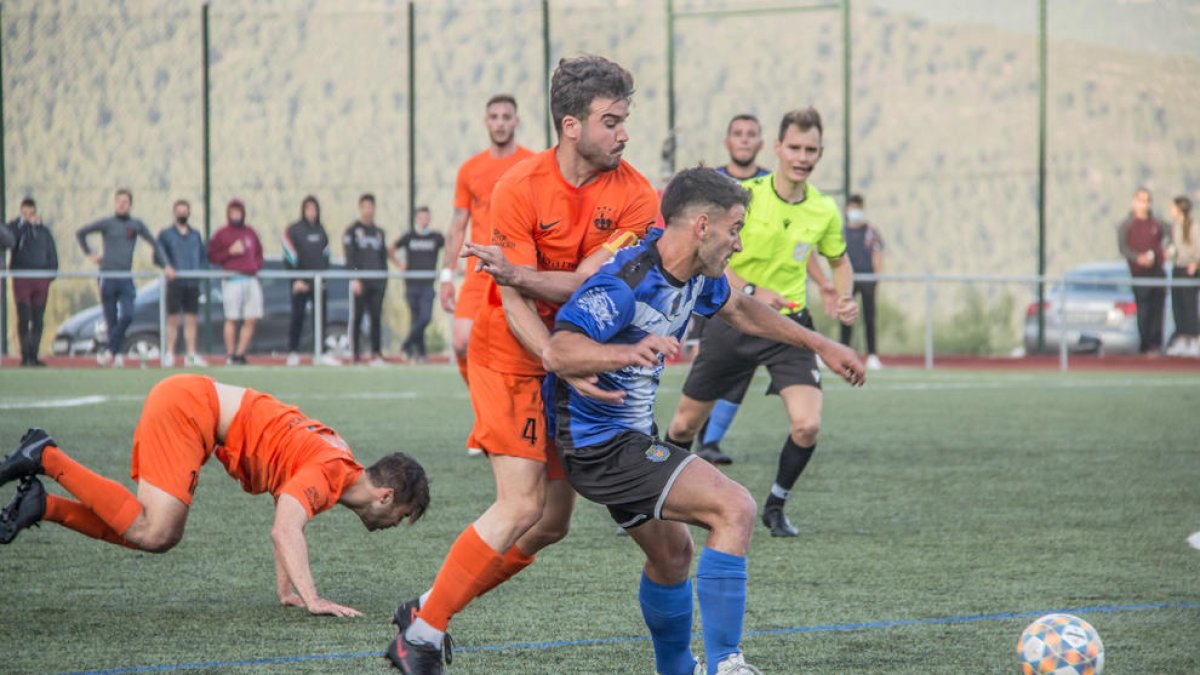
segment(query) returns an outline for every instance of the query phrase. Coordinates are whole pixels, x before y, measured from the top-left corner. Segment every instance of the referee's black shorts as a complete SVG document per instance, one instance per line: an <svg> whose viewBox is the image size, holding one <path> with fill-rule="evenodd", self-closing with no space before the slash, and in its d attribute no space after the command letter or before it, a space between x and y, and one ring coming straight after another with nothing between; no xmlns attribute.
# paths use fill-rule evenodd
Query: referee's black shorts
<svg viewBox="0 0 1200 675"><path fill-rule="evenodd" d="M744 397L757 367L761 365L766 366L772 380L767 393L776 394L786 386L803 385L821 388L819 368L815 354L810 350L742 333L720 318L714 317L708 321L703 334L699 354L690 371L683 386L683 394L695 400L705 402L719 399L740 403ZM807 309L787 317L812 330L812 321Z"/></svg>

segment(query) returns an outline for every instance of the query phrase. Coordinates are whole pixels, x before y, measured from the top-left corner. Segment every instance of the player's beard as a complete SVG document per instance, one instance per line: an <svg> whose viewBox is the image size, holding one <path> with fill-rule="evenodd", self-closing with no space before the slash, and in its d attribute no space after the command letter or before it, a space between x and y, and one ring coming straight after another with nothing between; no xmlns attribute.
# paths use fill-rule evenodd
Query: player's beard
<svg viewBox="0 0 1200 675"><path fill-rule="evenodd" d="M580 156L599 171L610 171L615 169L619 166L621 159L621 154L624 148L624 144L620 144L615 147L613 152L605 152L597 145L592 143L581 137L576 146L576 150Z"/></svg>
<svg viewBox="0 0 1200 675"><path fill-rule="evenodd" d="M496 146L504 146L510 143L513 139L514 135L514 131L502 130L490 131L489 133L492 144Z"/></svg>

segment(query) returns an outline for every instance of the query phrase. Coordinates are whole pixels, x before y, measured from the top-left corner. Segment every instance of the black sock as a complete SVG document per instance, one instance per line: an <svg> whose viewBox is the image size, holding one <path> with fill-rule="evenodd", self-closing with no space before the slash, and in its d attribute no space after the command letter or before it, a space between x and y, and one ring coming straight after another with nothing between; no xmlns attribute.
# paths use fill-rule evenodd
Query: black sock
<svg viewBox="0 0 1200 675"><path fill-rule="evenodd" d="M811 458L815 450L815 445L807 447L802 447L796 444L789 435L780 453L779 462L776 478L766 502L767 507L782 506L786 501L791 489Z"/></svg>
<svg viewBox="0 0 1200 675"><path fill-rule="evenodd" d="M668 434L664 440L668 443L681 448L685 449L689 449L692 444L692 440L684 441L677 439L673 438Z"/></svg>

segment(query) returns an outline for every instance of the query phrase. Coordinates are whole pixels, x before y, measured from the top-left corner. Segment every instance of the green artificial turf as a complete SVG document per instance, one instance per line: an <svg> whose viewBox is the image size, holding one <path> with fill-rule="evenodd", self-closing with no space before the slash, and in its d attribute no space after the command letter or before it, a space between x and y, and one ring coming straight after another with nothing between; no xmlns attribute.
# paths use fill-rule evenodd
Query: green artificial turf
<svg viewBox="0 0 1200 675"><path fill-rule="evenodd" d="M1031 373L891 370L874 373L863 391L828 381L820 444L787 509L803 535L791 540L772 539L758 526L752 546L744 649L749 661L768 673L1017 673L1014 645L1034 612L1075 608L1096 627L1106 643L1109 673L1196 673L1200 665L1200 552L1185 545L1186 536L1200 528L1200 380L1194 375L1119 373ZM451 542L491 501L494 485L485 459L468 459L461 444L471 421L469 401L456 372L447 365L375 369L211 368L217 379L269 391L339 430L365 463L397 448L418 457L432 477L432 509L418 525L371 534L344 508L320 515L307 527L313 571L321 594L366 612L359 620L312 617L275 601L270 533L271 497L245 495L215 460L204 468L183 543L165 555L138 553L88 539L51 523L25 532L0 552L0 673L118 670L253 673L386 673L380 654L395 632L387 623L397 602L427 590ZM653 673L654 661L636 599L641 557L631 539L618 538L604 508L581 501L567 540L541 553L537 563L460 614L451 625L459 648L450 673ZM130 441L144 396L162 371L21 371L0 370L0 446L8 453L27 426L44 426L75 459L128 485ZM788 425L778 399L760 396L766 378L761 373L723 446L737 460L726 472L763 499ZM668 423L686 369L673 366L665 375L658 413L659 425ZM0 488L5 504L15 487Z"/></svg>

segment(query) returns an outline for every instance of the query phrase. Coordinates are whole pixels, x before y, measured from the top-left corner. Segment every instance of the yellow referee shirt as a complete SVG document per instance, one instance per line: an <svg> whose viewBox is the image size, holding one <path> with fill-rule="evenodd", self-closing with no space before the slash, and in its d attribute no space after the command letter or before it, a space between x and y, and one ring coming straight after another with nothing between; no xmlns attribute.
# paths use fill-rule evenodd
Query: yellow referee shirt
<svg viewBox="0 0 1200 675"><path fill-rule="evenodd" d="M822 193L810 183L806 185L806 199L798 204L790 204L778 196L774 188L774 173L746 180L741 183L752 195L741 234L743 250L732 257L729 266L732 271L749 283L778 293L798 305L794 312L806 306L807 261L814 248L828 259L837 259L846 252L839 207L832 198Z"/></svg>

